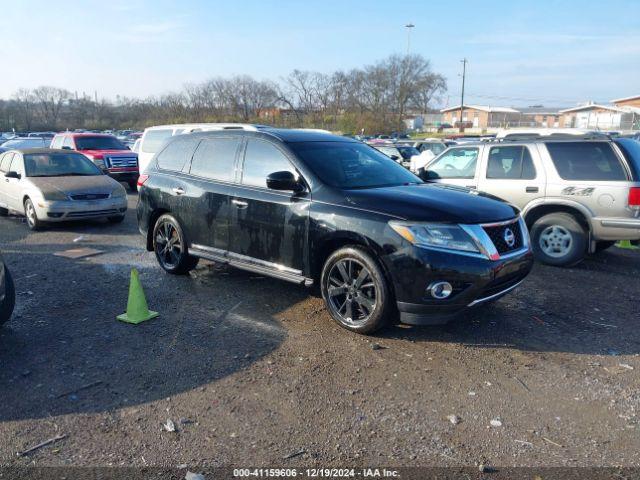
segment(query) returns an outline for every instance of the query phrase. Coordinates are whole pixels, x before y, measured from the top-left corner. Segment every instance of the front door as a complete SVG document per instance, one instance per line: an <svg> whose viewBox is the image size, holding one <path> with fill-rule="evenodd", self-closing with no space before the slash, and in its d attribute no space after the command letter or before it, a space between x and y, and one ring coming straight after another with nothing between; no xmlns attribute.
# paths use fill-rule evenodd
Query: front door
<svg viewBox="0 0 640 480"><path fill-rule="evenodd" d="M8 171L15 172L19 174L21 178L20 179L10 178L4 178L4 190L7 197L7 203L10 208L16 211L20 212L24 211L24 207L22 203L22 186L25 176L25 170L24 170L22 157L19 153L15 153L12 160Z"/></svg>
<svg viewBox="0 0 640 480"><path fill-rule="evenodd" d="M266 179L269 174L280 171L289 171L299 175L285 152L273 143L265 140L250 138L247 142L243 157L243 161L239 177L240 182L232 199L231 218L230 257L242 262L247 262L283 275L302 276L307 250L307 235L310 198L308 192L297 193L286 191L276 191L267 188Z"/></svg>
<svg viewBox="0 0 640 480"><path fill-rule="evenodd" d="M533 200L545 196L546 177L536 145L532 145L533 151L528 146L501 144L485 148L485 153L482 160L479 177L478 190L492 194L509 202L522 209Z"/></svg>

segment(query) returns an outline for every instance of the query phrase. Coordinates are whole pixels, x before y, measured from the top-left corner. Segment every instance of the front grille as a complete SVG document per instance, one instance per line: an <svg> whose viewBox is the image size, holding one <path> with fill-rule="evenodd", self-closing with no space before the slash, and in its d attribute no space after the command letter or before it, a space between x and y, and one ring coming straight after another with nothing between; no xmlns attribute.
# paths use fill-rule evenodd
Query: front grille
<svg viewBox="0 0 640 480"><path fill-rule="evenodd" d="M526 277L528 272L524 271L525 272L516 272L491 282L484 288L480 297L484 298L492 296L504 291L513 286L522 280Z"/></svg>
<svg viewBox="0 0 640 480"><path fill-rule="evenodd" d="M104 156L107 163L107 168L129 168L138 166L138 161L136 157L126 156Z"/></svg>
<svg viewBox="0 0 640 480"><path fill-rule="evenodd" d="M105 210L84 211L76 212L72 212L67 214L67 218L80 217L96 216L111 215L117 214L119 213L117 209L109 209Z"/></svg>
<svg viewBox="0 0 640 480"><path fill-rule="evenodd" d="M70 196L72 200L94 200L105 199L109 198L110 194L75 194Z"/></svg>
<svg viewBox="0 0 640 480"><path fill-rule="evenodd" d="M520 249L523 245L522 234L519 221L515 219L513 222L505 225L493 226L483 226L484 230L490 238L499 254L508 253ZM513 235L513 244L509 245L506 240L508 237L508 229Z"/></svg>

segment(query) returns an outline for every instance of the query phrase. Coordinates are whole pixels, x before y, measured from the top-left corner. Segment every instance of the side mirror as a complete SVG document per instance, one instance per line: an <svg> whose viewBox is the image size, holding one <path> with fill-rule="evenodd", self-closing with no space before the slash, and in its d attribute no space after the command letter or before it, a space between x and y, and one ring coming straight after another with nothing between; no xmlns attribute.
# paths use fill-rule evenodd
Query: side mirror
<svg viewBox="0 0 640 480"><path fill-rule="evenodd" d="M428 170L423 170L419 176L423 181L427 181L439 179L440 177L436 172Z"/></svg>
<svg viewBox="0 0 640 480"><path fill-rule="evenodd" d="M397 161L401 158L399 156L395 155L391 155L390 158L395 161Z"/></svg>
<svg viewBox="0 0 640 480"><path fill-rule="evenodd" d="M5 173L5 177L7 178L20 179L21 177L22 176L18 173L14 171L10 171Z"/></svg>
<svg viewBox="0 0 640 480"><path fill-rule="evenodd" d="M268 175L266 181L268 189L298 192L302 190L303 186L292 172L286 171L278 171Z"/></svg>
<svg viewBox="0 0 640 480"><path fill-rule="evenodd" d="M67 146L62 146L61 149L66 150L72 150L71 147Z"/></svg>

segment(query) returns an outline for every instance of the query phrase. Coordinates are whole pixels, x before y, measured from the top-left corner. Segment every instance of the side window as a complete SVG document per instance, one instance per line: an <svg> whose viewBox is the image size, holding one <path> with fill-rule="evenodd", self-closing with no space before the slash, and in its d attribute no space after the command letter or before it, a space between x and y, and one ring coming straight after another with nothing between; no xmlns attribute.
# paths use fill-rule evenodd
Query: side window
<svg viewBox="0 0 640 480"><path fill-rule="evenodd" d="M244 161L242 177L242 184L266 188L266 178L269 174L281 171L289 171L296 174L295 170L285 155L276 147L270 143L265 141L251 139L248 141Z"/></svg>
<svg viewBox="0 0 640 480"><path fill-rule="evenodd" d="M470 179L474 178L479 150L476 146L473 148L453 148L444 153L441 157L429 166L428 169L433 178L453 178Z"/></svg>
<svg viewBox="0 0 640 480"><path fill-rule="evenodd" d="M64 147L68 147L72 149L74 149L74 143L72 137L69 136L65 136L61 146Z"/></svg>
<svg viewBox="0 0 640 480"><path fill-rule="evenodd" d="M192 160L190 172L191 174L215 180L228 181L234 181L235 172L234 168L236 156L241 140L239 137L222 137L202 140L198 146Z"/></svg>
<svg viewBox="0 0 640 480"><path fill-rule="evenodd" d="M173 132L171 129L157 129L147 131L144 136L141 145L141 151L147 153L154 153L158 152L166 141L172 136Z"/></svg>
<svg viewBox="0 0 640 480"><path fill-rule="evenodd" d="M165 147L157 156L157 163L159 168L163 170L167 170L179 172L182 171L185 165L191 158L198 140L187 137L182 138L176 138Z"/></svg>
<svg viewBox="0 0 640 480"><path fill-rule="evenodd" d="M546 145L558 174L565 180L619 181L628 180L624 169L610 144L606 142L590 142L551 142Z"/></svg>
<svg viewBox="0 0 640 480"><path fill-rule="evenodd" d="M22 158L20 154L14 154L14 155L9 168L9 171L13 171L16 172L21 175L24 176L24 170L23 165Z"/></svg>
<svg viewBox="0 0 640 480"><path fill-rule="evenodd" d="M56 149L60 149L62 146L63 138L65 137L59 136L55 136L52 141L50 147L51 148Z"/></svg>
<svg viewBox="0 0 640 480"><path fill-rule="evenodd" d="M529 149L523 146L502 146L498 147L490 147L486 178L491 179L526 179L528 180L536 178L536 173L532 158Z"/></svg>
<svg viewBox="0 0 640 480"><path fill-rule="evenodd" d="M3 172L7 172L10 171L10 167L12 159L15 154L11 152L9 152L3 157L2 158L2 163L0 164L0 168Z"/></svg>

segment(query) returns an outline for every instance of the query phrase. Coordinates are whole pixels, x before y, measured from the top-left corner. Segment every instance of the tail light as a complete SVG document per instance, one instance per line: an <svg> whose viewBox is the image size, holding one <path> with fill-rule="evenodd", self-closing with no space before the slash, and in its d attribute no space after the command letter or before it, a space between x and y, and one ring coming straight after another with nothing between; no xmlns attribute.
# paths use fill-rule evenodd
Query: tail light
<svg viewBox="0 0 640 480"><path fill-rule="evenodd" d="M149 175L143 174L141 174L138 179L137 182L137 186L139 187L143 186L148 179L149 177Z"/></svg>
<svg viewBox="0 0 640 480"><path fill-rule="evenodd" d="M629 190L628 203L629 207L638 208L640 208L640 187L631 187Z"/></svg>

